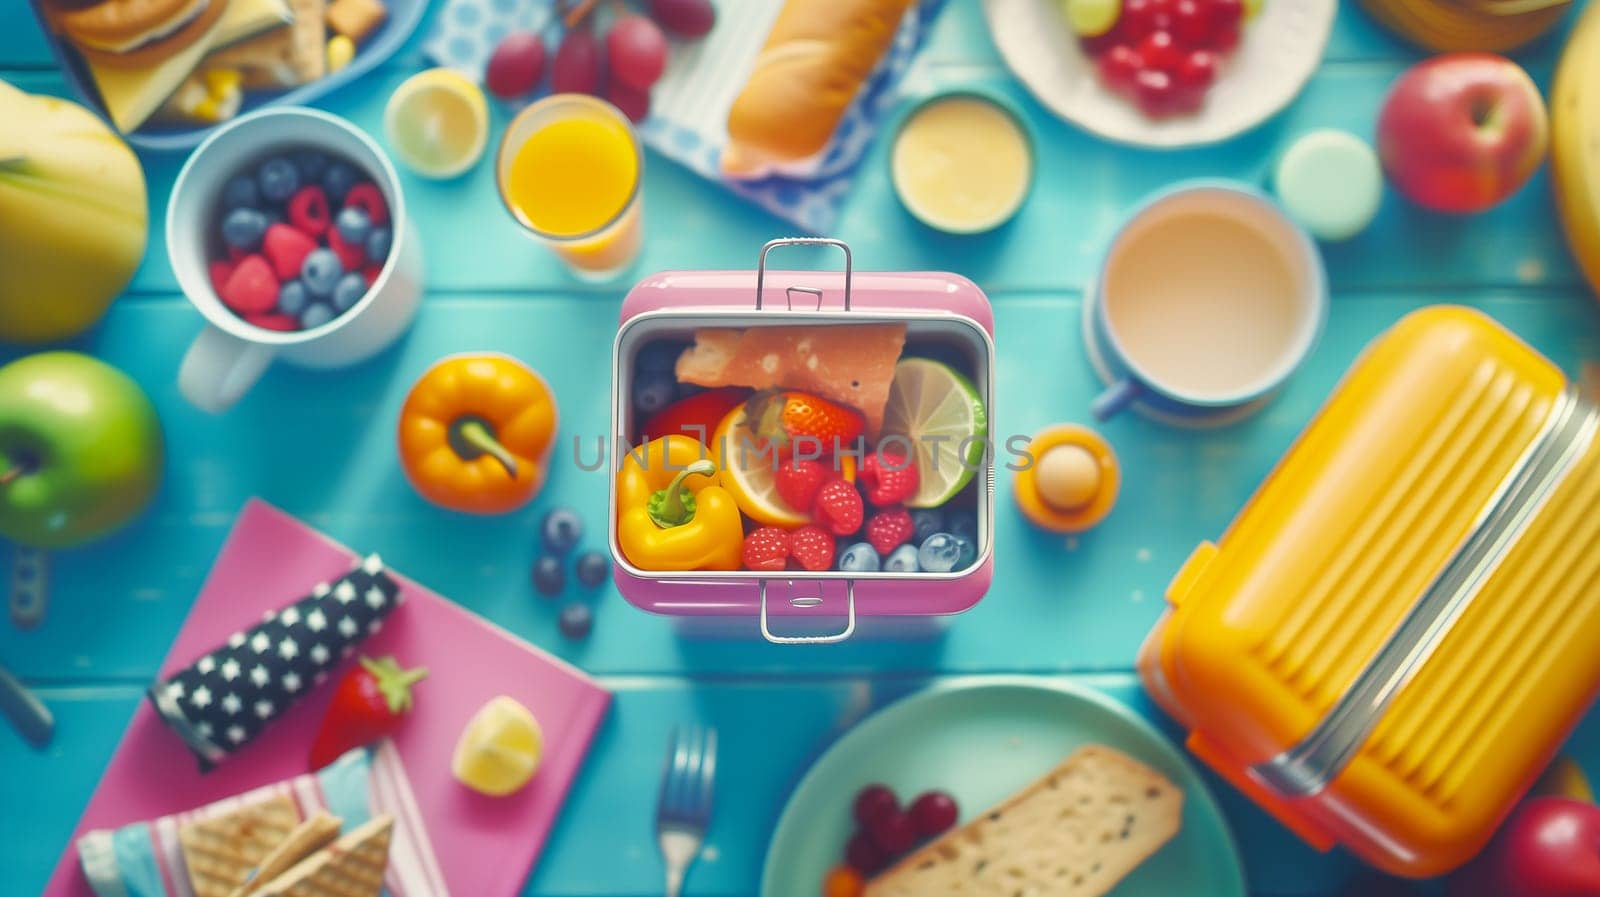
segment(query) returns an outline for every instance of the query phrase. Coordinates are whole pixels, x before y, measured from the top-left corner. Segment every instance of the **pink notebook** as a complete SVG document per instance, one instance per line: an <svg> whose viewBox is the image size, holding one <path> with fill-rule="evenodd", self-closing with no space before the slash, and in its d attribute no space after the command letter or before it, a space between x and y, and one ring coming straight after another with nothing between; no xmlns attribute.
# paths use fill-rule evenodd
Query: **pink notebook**
<svg viewBox="0 0 1600 897"><path fill-rule="evenodd" d="M546 839L610 700L610 695L582 673L395 572L405 602L361 649L364 654L393 654L406 666L428 666L431 675L415 688L416 708L393 740L409 778L450 893L459 897L511 897L518 894ZM185 810L305 772L309 745L333 689L327 686L308 696L260 736L212 772L201 775L194 756L143 700L73 835ZM295 601L317 582L336 578L349 570L357 555L264 502L252 499L242 511L161 669L163 676L186 665L271 609ZM498 694L508 694L529 708L540 721L547 739L540 770L526 789L506 798L483 797L458 784L448 771L455 740L477 707ZM46 887L45 897L93 897L79 867L76 847L69 844Z"/></svg>

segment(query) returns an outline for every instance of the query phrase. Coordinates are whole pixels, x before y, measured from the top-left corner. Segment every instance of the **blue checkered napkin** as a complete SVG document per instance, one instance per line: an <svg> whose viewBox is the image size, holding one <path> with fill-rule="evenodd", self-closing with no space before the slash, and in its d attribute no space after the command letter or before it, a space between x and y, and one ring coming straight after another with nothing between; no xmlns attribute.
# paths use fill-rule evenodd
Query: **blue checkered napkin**
<svg viewBox="0 0 1600 897"><path fill-rule="evenodd" d="M717 0L718 25L703 41L674 43L667 71L652 92L652 116L638 128L642 139L654 150L811 233L830 231L852 184L860 162L897 97L895 88L910 66L945 0L923 0L908 12L890 48L838 125L833 141L812 177L803 178L774 177L754 182L730 182L720 174L720 155L727 142L726 115L764 41L783 0ZM552 0L448 0L422 50L437 63L479 80L494 46L511 29L530 29L555 34L559 29Z"/></svg>

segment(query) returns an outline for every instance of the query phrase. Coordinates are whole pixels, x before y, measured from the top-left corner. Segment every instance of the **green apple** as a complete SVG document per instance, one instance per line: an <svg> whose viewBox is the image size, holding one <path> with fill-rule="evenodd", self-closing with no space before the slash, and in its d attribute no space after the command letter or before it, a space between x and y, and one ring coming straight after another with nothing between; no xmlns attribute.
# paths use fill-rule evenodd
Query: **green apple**
<svg viewBox="0 0 1600 897"><path fill-rule="evenodd" d="M155 408L143 390L128 376L104 362L80 353L60 351L30 355L0 367L0 535L27 545L44 548L68 547L95 539L124 525L148 505L159 487L164 461L164 443Z"/></svg>

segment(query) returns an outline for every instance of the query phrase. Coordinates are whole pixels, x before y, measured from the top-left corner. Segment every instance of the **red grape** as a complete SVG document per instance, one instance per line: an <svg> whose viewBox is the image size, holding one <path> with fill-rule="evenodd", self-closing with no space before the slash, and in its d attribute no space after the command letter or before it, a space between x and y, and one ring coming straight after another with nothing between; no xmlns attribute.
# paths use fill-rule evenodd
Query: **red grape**
<svg viewBox="0 0 1600 897"><path fill-rule="evenodd" d="M607 85L605 93L606 99L619 109L634 123L639 123L648 117L650 109L650 95L648 91L637 90L612 78Z"/></svg>
<svg viewBox="0 0 1600 897"><path fill-rule="evenodd" d="M606 38L606 51L609 68L614 78L638 90L648 90L661 76L666 64L667 47L665 37L655 23L642 15L632 13L621 16L614 22Z"/></svg>
<svg viewBox="0 0 1600 897"><path fill-rule="evenodd" d="M941 791L929 791L916 798L910 806L909 813L918 835L926 838L937 836L955 825L958 817L958 808L956 802L948 793Z"/></svg>
<svg viewBox="0 0 1600 897"><path fill-rule="evenodd" d="M1144 61L1137 52L1125 44L1118 44L1107 51L1099 60L1099 73L1105 85L1114 92L1124 93L1129 92L1134 88L1137 75L1144 67Z"/></svg>
<svg viewBox="0 0 1600 897"><path fill-rule="evenodd" d="M1137 50L1146 67L1170 73L1174 72L1183 59L1183 55L1171 34L1163 30L1157 30L1147 35L1139 44Z"/></svg>
<svg viewBox="0 0 1600 897"><path fill-rule="evenodd" d="M558 93L578 93L593 94L597 93L600 77L600 54L598 42L587 26L580 26L567 31L557 49L552 66L552 91Z"/></svg>
<svg viewBox="0 0 1600 897"><path fill-rule="evenodd" d="M674 35L693 38L702 37L711 31L715 23L715 10L709 0L649 0L650 13L663 29Z"/></svg>
<svg viewBox="0 0 1600 897"><path fill-rule="evenodd" d="M1173 73L1176 84L1182 90L1195 91L1203 94L1215 80L1217 69L1216 55L1204 49L1190 51L1184 56L1182 61Z"/></svg>
<svg viewBox="0 0 1600 897"><path fill-rule="evenodd" d="M1125 0L1119 22L1119 28L1129 42L1137 42L1151 32L1169 27L1171 17L1165 5L1158 5L1157 0Z"/></svg>
<svg viewBox="0 0 1600 897"><path fill-rule="evenodd" d="M878 817L868 828L872 840L883 853L891 857L896 857L911 849L917 841L917 831L908 813L897 810L889 814Z"/></svg>
<svg viewBox="0 0 1600 897"><path fill-rule="evenodd" d="M846 842L845 859L847 864L865 876L871 876L886 866L887 859L866 831L858 831Z"/></svg>
<svg viewBox="0 0 1600 897"><path fill-rule="evenodd" d="M1244 10L1242 0L1210 0L1209 11L1210 17L1214 31L1227 27L1238 27L1243 20Z"/></svg>
<svg viewBox="0 0 1600 897"><path fill-rule="evenodd" d="M854 819L863 827L869 826L879 818L899 810L899 800L890 788L882 784L869 784L861 789L855 797L852 810Z"/></svg>
<svg viewBox="0 0 1600 897"><path fill-rule="evenodd" d="M1173 9L1172 31L1179 44L1186 48L1202 48L1208 46L1211 38L1211 19L1206 7L1202 5L1203 0L1176 0Z"/></svg>
<svg viewBox="0 0 1600 897"><path fill-rule="evenodd" d="M1138 73L1135 83L1135 94L1140 107L1149 117L1162 117L1170 114L1174 111L1177 90L1171 75L1161 70L1148 68Z"/></svg>
<svg viewBox="0 0 1600 897"><path fill-rule="evenodd" d="M533 91L542 76L546 58L546 48L539 35L529 31L515 31L506 35L495 48L486 66L485 85L491 93L504 99L512 99Z"/></svg>

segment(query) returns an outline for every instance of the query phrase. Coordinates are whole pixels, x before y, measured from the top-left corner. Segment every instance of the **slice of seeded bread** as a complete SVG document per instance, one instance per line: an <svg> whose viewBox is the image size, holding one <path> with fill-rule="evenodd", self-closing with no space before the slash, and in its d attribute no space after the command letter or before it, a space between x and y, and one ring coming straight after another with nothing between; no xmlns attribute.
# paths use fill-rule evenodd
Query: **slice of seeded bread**
<svg viewBox="0 0 1600 897"><path fill-rule="evenodd" d="M1100 897L1176 835L1181 826L1183 792L1160 773L1108 747L1088 746L1077 751L1043 777L965 825L952 830L912 854L867 884L865 897Z"/></svg>

